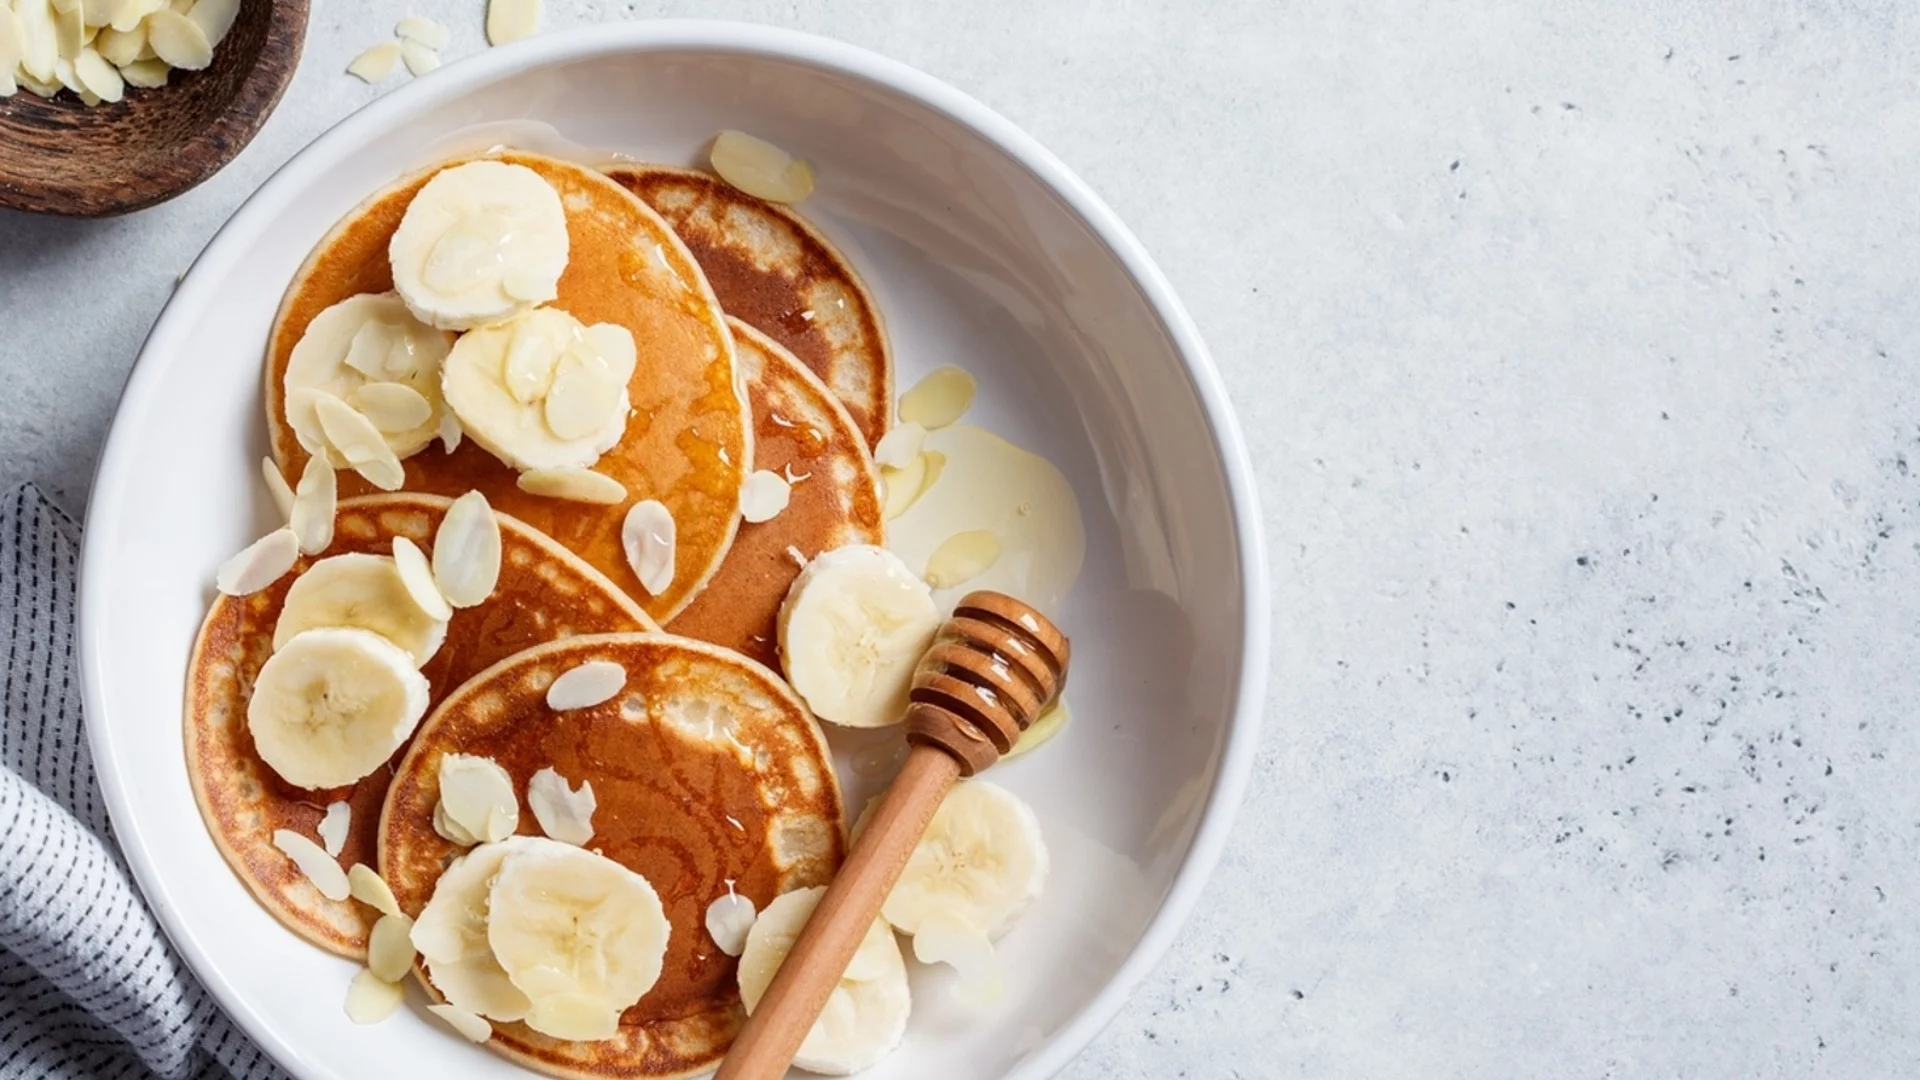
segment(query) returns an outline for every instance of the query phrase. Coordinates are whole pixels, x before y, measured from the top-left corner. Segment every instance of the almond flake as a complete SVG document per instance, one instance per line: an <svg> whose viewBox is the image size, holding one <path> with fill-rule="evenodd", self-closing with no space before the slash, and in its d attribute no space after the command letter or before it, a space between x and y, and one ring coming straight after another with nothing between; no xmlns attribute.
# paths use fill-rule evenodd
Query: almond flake
<svg viewBox="0 0 1920 1080"><path fill-rule="evenodd" d="M351 818L351 806L343 801L337 801L330 804L316 830L326 853L331 857L337 858L342 850L349 833Z"/></svg>
<svg viewBox="0 0 1920 1080"><path fill-rule="evenodd" d="M325 898L336 901L344 900L350 895L346 875L335 859L311 839L289 830L275 830L272 836L273 845L287 855Z"/></svg>
<svg viewBox="0 0 1920 1080"><path fill-rule="evenodd" d="M628 672L619 663L603 660L592 660L581 664L560 675L547 689L546 701L549 708L561 712L593 707L611 699L623 689L628 679Z"/></svg>
<svg viewBox="0 0 1920 1080"><path fill-rule="evenodd" d="M402 42L400 48L402 58L410 73L417 77L425 75L437 69L441 63L438 54L433 49L418 41L409 39Z"/></svg>
<svg viewBox="0 0 1920 1080"><path fill-rule="evenodd" d="M196 0L186 14L188 19L201 30L211 47L217 47L228 33L236 19L241 0Z"/></svg>
<svg viewBox="0 0 1920 1080"><path fill-rule="evenodd" d="M542 7L541 0L489 0L486 21L486 34L490 44L497 46L528 37L538 32Z"/></svg>
<svg viewBox="0 0 1920 1080"><path fill-rule="evenodd" d="M440 805L445 808L447 818L477 839L492 843L512 835L517 827L519 806L512 779L505 769L491 758L464 754L446 754L439 761Z"/></svg>
<svg viewBox="0 0 1920 1080"><path fill-rule="evenodd" d="M85 87L105 102L117 102L121 100L125 89L124 79L117 69L90 46L83 48L74 62L76 75Z"/></svg>
<svg viewBox="0 0 1920 1080"><path fill-rule="evenodd" d="M151 15L146 22L148 39L157 56L173 67L188 70L203 70L212 63L212 44L203 30L185 15L171 11L160 11Z"/></svg>
<svg viewBox="0 0 1920 1080"><path fill-rule="evenodd" d="M403 18L396 26L395 33L400 38L418 42L428 48L437 51L445 48L451 38L447 27L430 19L414 16Z"/></svg>
<svg viewBox="0 0 1920 1080"><path fill-rule="evenodd" d="M435 832L450 843L460 847L472 847L479 843L479 839L469 832L462 826L447 816L444 803L438 803L435 808L432 825Z"/></svg>
<svg viewBox="0 0 1920 1080"><path fill-rule="evenodd" d="M431 618L444 622L452 618L452 608L439 590L426 556L412 540L404 536L395 536L393 543L393 554L397 571L409 595L419 608Z"/></svg>
<svg viewBox="0 0 1920 1080"><path fill-rule="evenodd" d="M881 467L894 468L904 468L911 464L919 454L927 432L926 428L917 423L908 422L897 425L885 434L875 446L873 456L875 463Z"/></svg>
<svg viewBox="0 0 1920 1080"><path fill-rule="evenodd" d="M519 475L516 485L522 490L533 495L601 505L616 505L626 500L628 493L625 486L613 478L592 470L575 468L531 469Z"/></svg>
<svg viewBox="0 0 1920 1080"><path fill-rule="evenodd" d="M303 470L289 515L289 526L295 534L302 554L314 555L326 549L333 540L337 494L337 483L334 471L323 455L310 456Z"/></svg>
<svg viewBox="0 0 1920 1080"><path fill-rule="evenodd" d="M262 476L271 497L283 520L290 519L295 497L294 492L271 457L264 457L261 462Z"/></svg>
<svg viewBox="0 0 1920 1080"><path fill-rule="evenodd" d="M166 86L171 68L165 62L155 58L149 58L138 60L120 67L121 73L128 85L139 88L157 88Z"/></svg>
<svg viewBox="0 0 1920 1080"><path fill-rule="evenodd" d="M813 170L807 162L797 159L773 144L739 131L725 130L716 135L710 153L710 162L715 172L729 185L751 196L777 203L799 203L811 194L814 182Z"/></svg>
<svg viewBox="0 0 1920 1080"><path fill-rule="evenodd" d="M471 491L454 501L439 526L432 555L433 577L441 593L452 606L459 608L477 606L493 593L499 577L501 562L501 539L497 517L482 493Z"/></svg>
<svg viewBox="0 0 1920 1080"><path fill-rule="evenodd" d="M93 45L103 58L120 68L124 68L138 60L140 52L147 42L143 23L130 31L121 31L109 27L100 31Z"/></svg>
<svg viewBox="0 0 1920 1080"><path fill-rule="evenodd" d="M59 2L54 4L54 26L59 57L71 60L77 59L85 45L84 34L85 27L82 13L77 2L63 8Z"/></svg>
<svg viewBox="0 0 1920 1080"><path fill-rule="evenodd" d="M372 382L358 388L348 397L348 403L365 416L382 433L401 433L413 431L427 422L432 416L432 405L421 393L410 386L400 382Z"/></svg>
<svg viewBox="0 0 1920 1080"><path fill-rule="evenodd" d="M646 500L632 505L624 519L622 531L622 543L627 562L649 594L659 596L669 588L675 576L676 546L676 526L670 511L658 500Z"/></svg>
<svg viewBox="0 0 1920 1080"><path fill-rule="evenodd" d="M785 547L785 553L795 564L799 569L804 569L809 561L807 556L796 546L790 544Z"/></svg>
<svg viewBox="0 0 1920 1080"><path fill-rule="evenodd" d="M590 781L583 781L577 790L570 788L567 782L556 770L549 766L538 771L529 779L527 787L527 802L544 833L552 839L577 846L584 846L593 835L592 817L598 805Z"/></svg>
<svg viewBox="0 0 1920 1080"><path fill-rule="evenodd" d="M216 586L221 593L234 596L250 595L274 583L291 570L299 555L298 539L290 528L281 528L264 536L222 564L216 575Z"/></svg>
<svg viewBox="0 0 1920 1080"><path fill-rule="evenodd" d="M381 1023L396 1011L404 999L404 990L399 984L380 979L370 970L363 969L355 975L349 986L345 1004L345 1012L349 1019L358 1026Z"/></svg>
<svg viewBox="0 0 1920 1080"><path fill-rule="evenodd" d="M369 84L376 84L390 75L402 56L398 43L386 42L368 48L356 57L347 67L347 73Z"/></svg>
<svg viewBox="0 0 1920 1080"><path fill-rule="evenodd" d="M543 400L543 417L548 428L555 436L563 440L581 439L600 431L620 411L624 404L618 384L604 363L584 364L571 356L563 360Z"/></svg>
<svg viewBox="0 0 1920 1080"><path fill-rule="evenodd" d="M444 452L450 454L458 448L462 440L463 432L457 418L450 408L443 411L436 436L442 443Z"/></svg>
<svg viewBox="0 0 1920 1080"><path fill-rule="evenodd" d="M791 485L780 475L767 470L757 470L747 477L740 494L740 508L743 519L749 523L761 523L772 519L788 506L791 495Z"/></svg>
<svg viewBox="0 0 1920 1080"><path fill-rule="evenodd" d="M400 982L412 967L415 953L410 936L414 920L403 914L385 914L376 922L369 935L368 952L368 968L376 977L388 982Z"/></svg>
<svg viewBox="0 0 1920 1080"><path fill-rule="evenodd" d="M462 1036L475 1043L484 1043L491 1038L492 1030L490 1023L484 1018L473 1012L448 1004L437 1004L426 1006L429 1012L440 1018Z"/></svg>
<svg viewBox="0 0 1920 1080"><path fill-rule="evenodd" d="M364 864L356 863L348 872L347 878L351 897L388 916L400 915L402 912L390 887L376 872Z"/></svg>
<svg viewBox="0 0 1920 1080"><path fill-rule="evenodd" d="M404 482L404 471L397 457L377 427L365 416L338 398L328 394L315 394L315 412L328 445L347 459L353 469L375 486L387 491L397 490Z"/></svg>
<svg viewBox="0 0 1920 1080"><path fill-rule="evenodd" d="M738 957L743 952L747 937L756 917L755 904L748 898L737 894L729 880L727 893L713 901L706 910L704 921L707 931L721 952L730 957Z"/></svg>

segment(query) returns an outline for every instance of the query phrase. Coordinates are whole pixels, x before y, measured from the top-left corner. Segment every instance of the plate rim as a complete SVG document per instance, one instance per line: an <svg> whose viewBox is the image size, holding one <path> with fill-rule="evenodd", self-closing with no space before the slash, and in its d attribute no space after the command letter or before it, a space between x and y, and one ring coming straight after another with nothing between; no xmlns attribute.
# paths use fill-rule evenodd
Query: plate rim
<svg viewBox="0 0 1920 1080"><path fill-rule="evenodd" d="M79 663L87 740L118 844L147 903L197 980L253 1041L296 1077L320 1075L251 1004L240 998L165 897L165 881L121 780L129 764L118 754L106 720L103 645L96 631L111 601L95 570L111 559L106 544L118 526L118 501L130 464L128 409L149 398L165 372L148 356L164 354L187 310L199 308L210 285L202 267L235 258L243 242L278 209L278 193L294 177L326 167L339 153L366 140L364 133L518 71L602 55L689 51L740 54L792 62L874 83L941 113L998 147L1059 197L1123 266L1168 334L1202 408L1227 487L1243 609L1230 721L1201 816L1183 860L1156 911L1109 980L1041 1045L1015 1064L1008 1080L1043 1080L1067 1065L1114 1019L1140 982L1159 963L1189 918L1220 859L1250 780L1262 730L1271 630L1263 524L1251 461L1227 392L1195 323L1139 240L1091 188L1032 136L973 97L928 73L858 46L798 30L724 20L656 19L576 27L483 51L386 94L347 115L279 165L215 232L165 304L137 354L120 394L89 491L79 566Z"/></svg>

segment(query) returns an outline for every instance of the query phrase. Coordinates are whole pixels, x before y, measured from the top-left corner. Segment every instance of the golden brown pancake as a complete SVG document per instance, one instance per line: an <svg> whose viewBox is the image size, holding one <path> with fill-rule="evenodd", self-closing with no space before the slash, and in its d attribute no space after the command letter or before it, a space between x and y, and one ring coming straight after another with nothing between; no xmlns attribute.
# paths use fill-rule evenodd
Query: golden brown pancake
<svg viewBox="0 0 1920 1080"><path fill-rule="evenodd" d="M678 613L718 566L738 526L738 496L752 456L746 403L735 373L732 345L719 307L695 259L664 222L629 192L592 169L535 155L507 152L498 159L532 168L557 188L566 211L571 253L554 304L586 323L613 322L632 331L639 357L629 388L633 411L622 439L594 468L624 483L631 502L657 498L673 514L677 531L676 576L663 595L649 596L626 561L619 537L626 506L601 507L530 495L516 488L516 473L469 439L449 456L436 443L406 461L405 489L455 496L478 488L493 505L557 539L631 593L659 621ZM283 415L283 379L292 350L316 314L349 296L393 288L387 246L413 196L442 165L407 178L364 202L319 243L284 299L269 341L265 396L274 457L287 477L296 479L307 457ZM341 472L342 495L375 490L355 473Z"/></svg>
<svg viewBox="0 0 1920 1080"><path fill-rule="evenodd" d="M343 501L338 508L333 544L318 556L302 559L288 576L249 597L217 596L202 627L190 663L184 722L188 772L204 821L229 865L261 903L291 930L322 947L352 958L362 958L375 913L354 901L328 901L271 841L274 830L285 828L313 839L328 804L344 800L351 806L350 831L339 857L342 867L374 863L379 813L399 750L388 764L349 788L315 792L286 783L257 757L245 718L254 678L271 653L275 626L293 580L317 559L350 552L390 554L394 535L405 535L427 550L450 501L437 496L401 493ZM654 629L651 619L623 592L582 560L522 523L501 514L502 570L494 597L479 607L455 610L443 644L423 668L436 702L477 672L505 656L564 635Z"/></svg>
<svg viewBox="0 0 1920 1080"><path fill-rule="evenodd" d="M751 197L704 172L644 164L610 167L608 174L641 197L670 223L701 264L723 308L781 343L834 390L872 447L892 424L893 362L880 311L850 263L833 245L790 208Z"/></svg>
<svg viewBox="0 0 1920 1080"><path fill-rule="evenodd" d="M848 413L818 377L770 338L732 317L738 363L747 381L754 422L755 468L794 478L789 506L770 521L742 524L726 560L708 585L670 624L669 630L734 649L770 667L778 669L777 618L782 601L805 560L842 545L884 543L884 498L879 477L861 433Z"/></svg>
<svg viewBox="0 0 1920 1080"><path fill-rule="evenodd" d="M522 796L519 832L538 835L539 826L523 796L531 775L550 765L572 785L590 781L597 803L587 846L646 877L661 897L671 930L659 982L623 1015L617 1038L591 1043L554 1040L517 1023L496 1023L489 1047L535 1069L560 1077L681 1078L714 1067L744 1021L733 960L714 946L703 921L709 904L732 888L762 909L782 892L828 882L843 856L841 795L822 734L801 701L772 672L716 646L666 634L623 634L571 638L509 657L454 691L424 723L390 786L380 830L380 869L405 913L418 916L446 864L462 853L432 829L441 756L453 752L491 757L508 772ZM557 676L589 660L612 660L629 673L624 691L599 706L556 714L545 705L545 690Z"/></svg>

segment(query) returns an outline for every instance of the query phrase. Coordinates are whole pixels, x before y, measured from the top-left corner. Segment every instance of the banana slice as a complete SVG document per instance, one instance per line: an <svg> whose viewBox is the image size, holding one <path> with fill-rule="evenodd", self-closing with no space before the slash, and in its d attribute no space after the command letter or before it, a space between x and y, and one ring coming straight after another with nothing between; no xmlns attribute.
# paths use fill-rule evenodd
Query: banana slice
<svg viewBox="0 0 1920 1080"><path fill-rule="evenodd" d="M592 1041L616 1035L620 1014L649 990L658 979L671 929L657 893L646 879L616 862L581 848L543 838L519 838L494 880L488 899L487 935L493 954L512 982L529 999L527 1026L556 1038Z"/></svg>
<svg viewBox="0 0 1920 1080"><path fill-rule="evenodd" d="M424 959L429 980L450 1005L498 1021L512 1021L524 1018L530 1005L525 994L515 987L495 957L488 940L489 893L507 855L536 838L515 836L499 843L483 845L452 861L438 879L431 898L417 918L410 935L412 943Z"/></svg>
<svg viewBox="0 0 1920 1080"><path fill-rule="evenodd" d="M976 779L958 782L945 797L882 908L883 918L900 931L915 935L932 920L961 922L994 941L1005 934L1038 896L1046 881L1050 861L1037 818L1027 803L998 785Z"/></svg>
<svg viewBox="0 0 1920 1080"><path fill-rule="evenodd" d="M392 557L352 553L321 559L300 575L289 589L275 632L274 645L276 652L295 636L319 627L350 627L371 631L410 653L415 666L422 666L438 651L446 636L447 622L427 614L414 600Z"/></svg>
<svg viewBox="0 0 1920 1080"><path fill-rule="evenodd" d="M570 252L565 211L556 189L526 166L481 160L441 170L413 197L388 247L395 287L411 311L423 322L446 330L463 330L498 322L554 299Z"/></svg>
<svg viewBox="0 0 1920 1080"><path fill-rule="evenodd" d="M349 458L328 440L316 406L328 397L347 403L372 401L376 407L409 393L425 402L427 414L413 425L390 430L373 425L396 456L402 459L420 451L438 434L444 409L439 388L443 363L451 347L450 336L414 319L398 296L384 293L355 295L317 314L290 355L283 383L286 417L302 447L313 455L324 455L334 468L349 468ZM395 415L389 407L382 415Z"/></svg>
<svg viewBox="0 0 1920 1080"><path fill-rule="evenodd" d="M821 1074L846 1075L875 1065L896 1047L903 1036L911 1009L911 995L905 966L897 942L884 921L875 919L844 975L793 1060L796 1067ZM773 900L754 922L740 957L738 973L742 1002L751 1015L826 889L822 886L785 893Z"/></svg>
<svg viewBox="0 0 1920 1080"><path fill-rule="evenodd" d="M778 629L781 660L790 682L819 718L849 727L880 727L902 721L914 667L931 642L941 617L928 587L900 559L881 547L853 544L821 554L808 564L791 586L781 608Z"/></svg>
<svg viewBox="0 0 1920 1080"><path fill-rule="evenodd" d="M372 631L355 628L322 628L300 633L283 642L259 671L248 706L248 726L260 757L287 782L309 789L337 788L356 782L382 765L412 732L427 709L429 686L406 651Z"/></svg>
<svg viewBox="0 0 1920 1080"><path fill-rule="evenodd" d="M637 359L632 333L616 324L585 325L564 311L545 307L463 335L447 358L441 391L466 434L505 463L519 470L587 469L621 439L630 409L627 385Z"/></svg>

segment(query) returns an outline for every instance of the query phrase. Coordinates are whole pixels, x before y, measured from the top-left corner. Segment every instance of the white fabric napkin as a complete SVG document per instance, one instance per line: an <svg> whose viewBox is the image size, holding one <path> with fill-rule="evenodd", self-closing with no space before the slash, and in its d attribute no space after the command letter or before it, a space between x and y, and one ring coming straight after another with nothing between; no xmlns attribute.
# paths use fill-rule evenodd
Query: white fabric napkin
<svg viewBox="0 0 1920 1080"><path fill-rule="evenodd" d="M162 1077L168 1080L280 1080L287 1075L235 1028L175 954L134 884L116 847L85 739L75 651L75 610L78 526L29 485L0 496L0 647L6 658L0 673L0 1079Z"/></svg>

